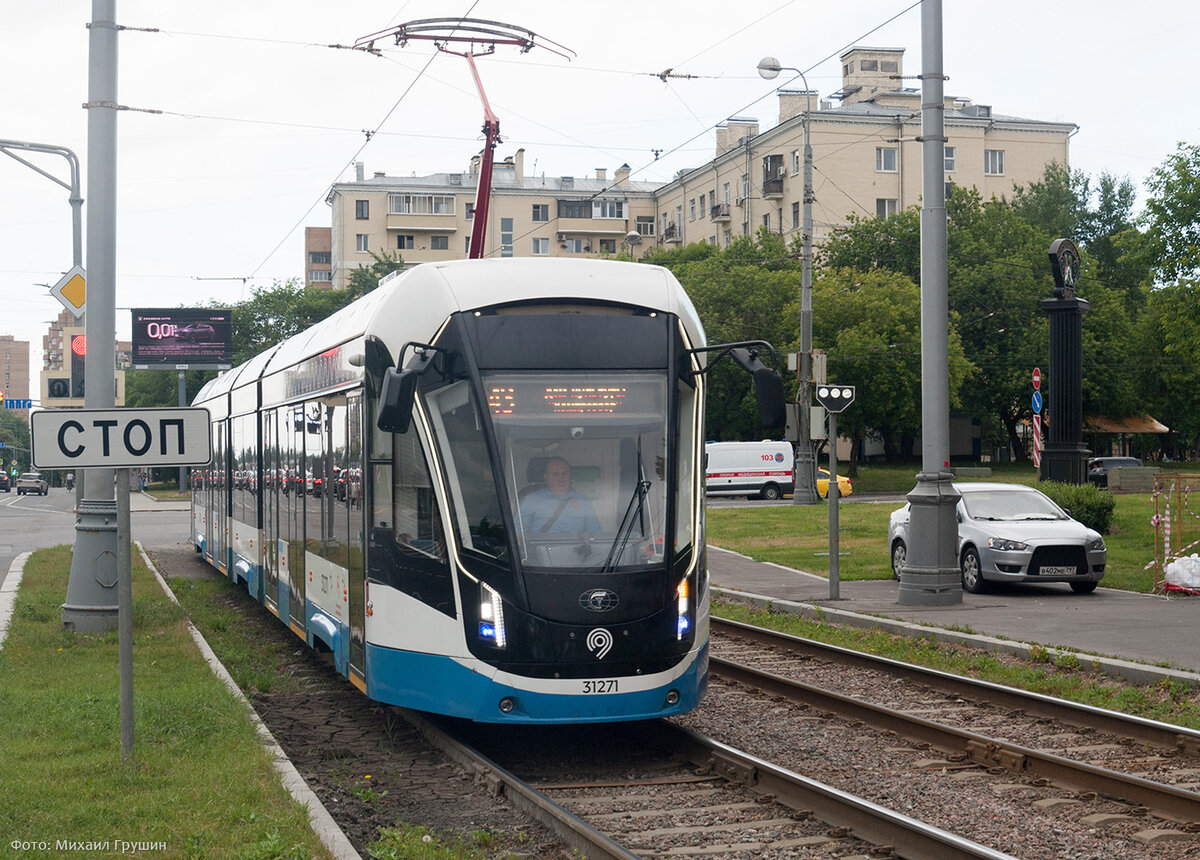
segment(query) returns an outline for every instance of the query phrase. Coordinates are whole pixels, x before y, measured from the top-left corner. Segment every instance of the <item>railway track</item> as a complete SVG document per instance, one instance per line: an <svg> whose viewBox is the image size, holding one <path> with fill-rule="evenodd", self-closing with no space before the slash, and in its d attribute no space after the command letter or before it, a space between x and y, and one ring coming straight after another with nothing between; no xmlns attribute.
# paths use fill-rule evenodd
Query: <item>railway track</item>
<svg viewBox="0 0 1200 860"><path fill-rule="evenodd" d="M1074 804L1086 812L1089 801L1123 801L1127 807L1095 814L1084 823L1101 827L1121 822L1140 822L1142 840L1182 839L1200 829L1200 732L900 663L714 618L713 654L710 669L715 684L729 684L824 714L830 719L902 737L918 748L937 752L920 758L923 768L964 772L981 768L1020 779L1027 785L1061 789L1059 798L1042 798L1048 806ZM854 689L854 696L838 691Z"/></svg>
<svg viewBox="0 0 1200 860"><path fill-rule="evenodd" d="M493 786L493 790L557 834L568 847L591 858L798 857L1008 858L1005 854L787 770L667 721L553 729L504 730L436 720L403 712L431 742Z"/></svg>

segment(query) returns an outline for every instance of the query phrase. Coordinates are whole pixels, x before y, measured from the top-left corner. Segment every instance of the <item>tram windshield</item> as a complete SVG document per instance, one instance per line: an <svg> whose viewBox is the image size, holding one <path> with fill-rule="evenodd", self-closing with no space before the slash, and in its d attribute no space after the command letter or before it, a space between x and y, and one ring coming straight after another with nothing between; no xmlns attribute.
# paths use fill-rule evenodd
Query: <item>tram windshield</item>
<svg viewBox="0 0 1200 860"><path fill-rule="evenodd" d="M667 389L664 375L644 372L611 372L557 371L489 373L483 377L488 409L497 438L523 565L533 568L581 568L614 570L662 563L667 503Z"/></svg>

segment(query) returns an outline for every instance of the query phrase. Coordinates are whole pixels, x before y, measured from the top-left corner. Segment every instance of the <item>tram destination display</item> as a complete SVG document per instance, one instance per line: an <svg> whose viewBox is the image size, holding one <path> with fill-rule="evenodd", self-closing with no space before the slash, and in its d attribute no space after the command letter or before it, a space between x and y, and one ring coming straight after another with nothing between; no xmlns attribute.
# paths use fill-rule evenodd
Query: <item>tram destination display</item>
<svg viewBox="0 0 1200 860"><path fill-rule="evenodd" d="M136 368L229 368L232 360L232 311L227 308L134 308L132 312L132 361Z"/></svg>

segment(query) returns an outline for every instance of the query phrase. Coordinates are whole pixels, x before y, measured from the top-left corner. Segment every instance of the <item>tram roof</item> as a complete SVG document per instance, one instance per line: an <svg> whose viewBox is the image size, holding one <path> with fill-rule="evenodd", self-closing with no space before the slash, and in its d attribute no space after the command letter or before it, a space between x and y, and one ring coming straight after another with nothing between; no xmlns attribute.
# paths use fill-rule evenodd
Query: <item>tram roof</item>
<svg viewBox="0 0 1200 860"><path fill-rule="evenodd" d="M321 321L207 383L196 396L197 402L225 393L366 334L378 337L396 354L405 341L430 341L450 314L520 301L598 299L678 314L697 346L704 342L703 329L691 301L672 274L666 268L630 262L598 260L508 258L488 260L461 260L421 264L403 272L372 292Z"/></svg>

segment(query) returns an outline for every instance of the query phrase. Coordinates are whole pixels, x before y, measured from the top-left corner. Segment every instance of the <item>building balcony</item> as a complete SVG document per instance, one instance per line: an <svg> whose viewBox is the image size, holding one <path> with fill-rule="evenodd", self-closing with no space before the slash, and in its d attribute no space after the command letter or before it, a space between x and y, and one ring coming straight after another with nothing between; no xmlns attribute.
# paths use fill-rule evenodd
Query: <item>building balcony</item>
<svg viewBox="0 0 1200 860"><path fill-rule="evenodd" d="M763 180L762 191L762 195L764 199L777 199L782 197L784 193L784 180L781 178Z"/></svg>
<svg viewBox="0 0 1200 860"><path fill-rule="evenodd" d="M669 224L662 232L661 238L664 243L677 244L682 243L682 238L681 231L677 228L675 224Z"/></svg>
<svg viewBox="0 0 1200 860"><path fill-rule="evenodd" d="M730 207L730 203L720 203L711 207L710 214L710 220L714 222L728 222L731 220Z"/></svg>

